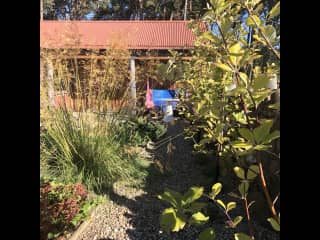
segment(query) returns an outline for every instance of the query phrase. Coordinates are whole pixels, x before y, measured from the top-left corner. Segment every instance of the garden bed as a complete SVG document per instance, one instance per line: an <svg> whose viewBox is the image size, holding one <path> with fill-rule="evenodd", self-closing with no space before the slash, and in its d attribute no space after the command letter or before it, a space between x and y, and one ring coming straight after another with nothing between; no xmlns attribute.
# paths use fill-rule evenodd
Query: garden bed
<svg viewBox="0 0 320 240"><path fill-rule="evenodd" d="M40 240L54 239L63 240L68 239L76 229L83 229L82 222L88 218L92 212L92 209L100 202L101 198L91 197L85 187L81 183L69 184L63 184L52 181L42 179L40 187Z"/></svg>

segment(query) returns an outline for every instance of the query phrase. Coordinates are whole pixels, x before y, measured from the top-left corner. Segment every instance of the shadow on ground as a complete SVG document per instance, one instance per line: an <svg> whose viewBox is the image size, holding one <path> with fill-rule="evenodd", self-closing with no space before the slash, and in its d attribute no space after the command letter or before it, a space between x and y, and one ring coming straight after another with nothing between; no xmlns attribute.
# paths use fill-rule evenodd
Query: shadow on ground
<svg viewBox="0 0 320 240"><path fill-rule="evenodd" d="M234 238L235 229L225 228L225 216L212 204L208 204L207 215L210 216L210 221L205 225L195 227L191 226L186 226L182 231L168 235L160 231L159 217L164 209L169 207L169 204L158 199L157 195L163 193L166 188L182 193L187 191L192 186L203 186L208 190L216 180L213 178L216 172L213 166L205 164L201 166L198 156L192 154L193 146L192 141L186 141L182 135L171 141L174 147L171 154L167 154L167 144L165 144L154 152L155 156L153 162L156 164L151 164L148 170L149 174L147 178L143 189L137 189L133 196L116 189L109 196L114 203L127 209L123 216L128 219L129 225L124 226L127 235L124 239L110 238L101 238L97 240L193 240L198 239L199 233L209 225L215 229L217 240L229 240ZM257 240L279 240L280 236L269 228L254 224L255 231ZM181 121L177 121L173 125L169 125L167 136L176 136L184 131L185 124ZM237 202L238 207L229 215L233 218L239 215L243 215L241 202ZM238 226L237 232L248 232L246 220L243 220ZM224 202L235 201L235 199L221 193L220 197ZM159 170L163 165L168 165L170 169L162 174ZM114 231L119 231L115 228ZM210 160L209 162L216 162Z"/></svg>
<svg viewBox="0 0 320 240"><path fill-rule="evenodd" d="M203 186L208 179L203 176L200 166L196 164L195 157L192 153L192 142L184 140L182 135L171 141L174 147L171 154L167 155L167 144L165 144L155 151L155 155L154 159L158 164L151 164L144 188L144 194L138 196L132 199L125 197L114 192L110 194L110 199L117 204L125 206L129 209L129 213L125 214L133 228L127 230L127 234L131 240L180 239L196 239L200 230L191 228L187 231L182 231L169 236L160 232L159 218L163 210L169 206L169 205L157 199L157 195L162 193L166 187L167 188L184 193L190 186ZM168 126L167 136L176 136L184 131L184 122L178 121ZM163 166L167 163L170 170L162 175L159 170L159 162Z"/></svg>

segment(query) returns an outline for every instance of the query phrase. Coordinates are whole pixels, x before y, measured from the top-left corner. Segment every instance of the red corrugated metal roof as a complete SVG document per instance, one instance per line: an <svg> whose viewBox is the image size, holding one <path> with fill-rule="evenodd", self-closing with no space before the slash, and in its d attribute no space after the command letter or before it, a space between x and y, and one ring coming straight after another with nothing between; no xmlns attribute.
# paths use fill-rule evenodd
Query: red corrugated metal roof
<svg viewBox="0 0 320 240"><path fill-rule="evenodd" d="M111 44L117 47L123 47L129 49L187 49L192 48L196 37L188 27L188 21L40 21L40 47L45 48L77 48L98 49L110 47ZM205 28L204 23L201 23L203 28Z"/></svg>

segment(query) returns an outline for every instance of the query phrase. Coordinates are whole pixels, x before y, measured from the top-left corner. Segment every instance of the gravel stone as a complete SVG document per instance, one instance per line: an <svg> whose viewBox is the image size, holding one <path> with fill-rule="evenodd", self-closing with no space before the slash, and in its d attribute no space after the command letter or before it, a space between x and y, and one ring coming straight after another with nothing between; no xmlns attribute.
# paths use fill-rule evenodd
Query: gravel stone
<svg viewBox="0 0 320 240"><path fill-rule="evenodd" d="M167 145L165 144L154 152L150 154L143 153L148 156L152 156L153 161L157 161L163 164L168 162L170 169L170 173L165 176L148 176L144 187L139 189L128 187L121 183L114 184L114 193L110 194L110 200L95 209L87 227L78 236L77 240L196 240L200 232L207 227L211 226L215 229L217 240L233 240L234 229L226 228L222 221L212 221L201 226L189 226L179 232L168 235L160 230L159 219L161 212L169 206L155 197L163 192L166 187L176 191L185 192L190 186L202 186L205 179L200 167L195 162L195 157L192 153L192 143L184 140L183 135L171 141L175 148L171 155L167 155ZM279 234L271 230L254 223L254 227L256 230L256 240L280 240ZM174 125L169 125L167 135L175 136L183 131L184 125L183 121L176 121ZM238 207L230 212L235 211L231 217L237 216ZM223 200L229 198L224 195ZM239 211L240 215L244 213Z"/></svg>

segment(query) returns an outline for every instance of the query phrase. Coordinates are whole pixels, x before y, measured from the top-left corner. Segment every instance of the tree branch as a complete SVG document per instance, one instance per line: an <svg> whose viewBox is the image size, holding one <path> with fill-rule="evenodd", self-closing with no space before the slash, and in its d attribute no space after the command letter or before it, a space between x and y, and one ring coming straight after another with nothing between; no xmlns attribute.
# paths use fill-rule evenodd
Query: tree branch
<svg viewBox="0 0 320 240"><path fill-rule="evenodd" d="M267 201L268 205L273 217L278 223L280 222L275 208L269 192L267 187L266 180L265 180L263 168L262 163L260 156L260 155L257 151L256 153L256 160L257 158L260 174L259 173L260 178L262 187Z"/></svg>
<svg viewBox="0 0 320 240"><path fill-rule="evenodd" d="M218 23L217 21L216 23L218 27L218 29L222 37L223 42L225 46L225 50L227 50L227 43L225 37L219 24Z"/></svg>
<svg viewBox="0 0 320 240"><path fill-rule="evenodd" d="M280 59L280 53L277 51L275 49L272 45L269 40L262 31L261 29L254 18L250 16L252 16L253 15L249 8L248 7L247 5L246 8L247 12L248 10L249 16L247 17L251 17L251 19L254 23L255 24L257 29L258 29L259 34L261 35L267 44L267 45L269 48L277 58L279 61Z"/></svg>

